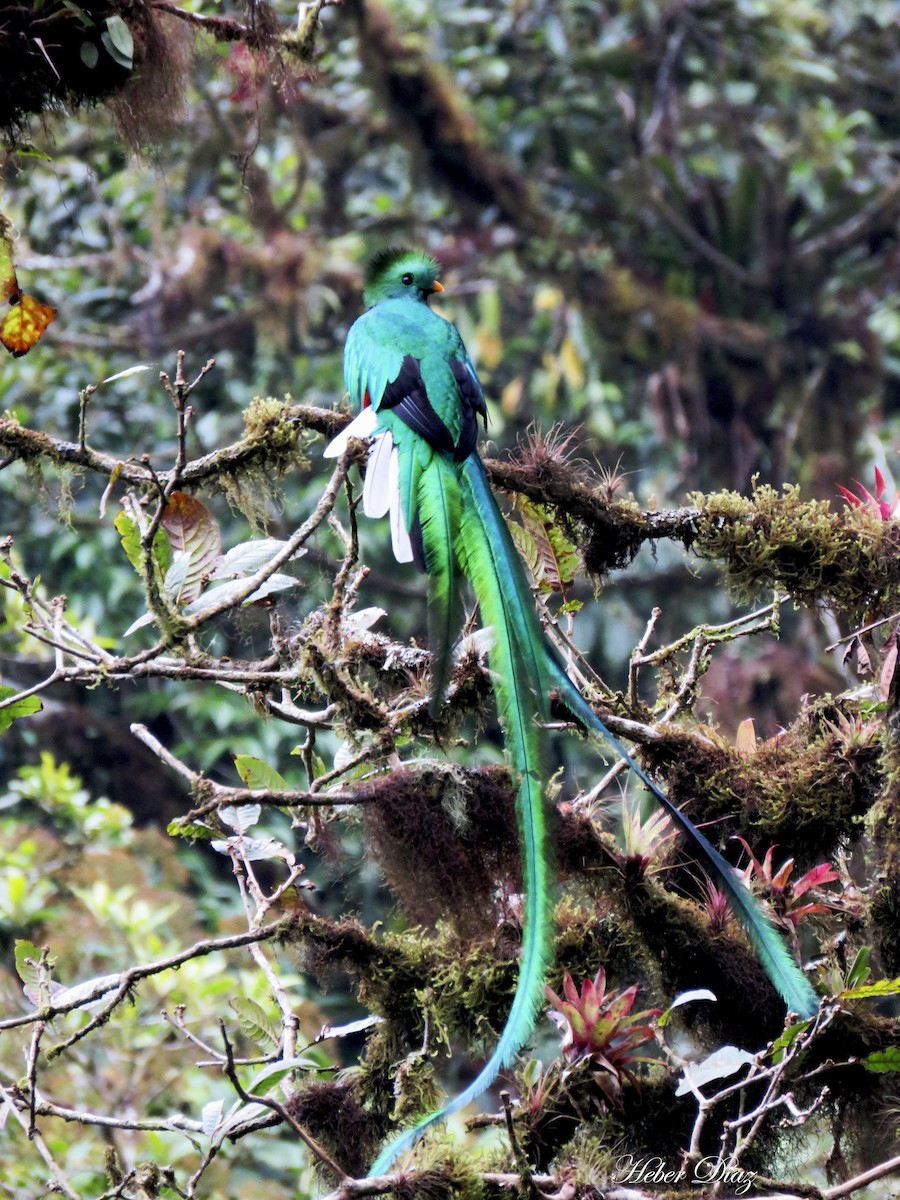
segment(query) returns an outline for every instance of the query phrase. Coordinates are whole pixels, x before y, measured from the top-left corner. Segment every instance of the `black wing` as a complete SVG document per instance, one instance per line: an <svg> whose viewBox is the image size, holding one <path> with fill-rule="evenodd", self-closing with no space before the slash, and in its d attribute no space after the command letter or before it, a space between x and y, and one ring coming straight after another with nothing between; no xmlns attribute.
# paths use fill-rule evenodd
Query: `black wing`
<svg viewBox="0 0 900 1200"><path fill-rule="evenodd" d="M462 409L461 432L454 454L457 461L462 461L468 457L475 448L478 433L477 418L481 415L486 429L487 421L487 413L483 392L467 362L454 358L449 365L456 381Z"/></svg>
<svg viewBox="0 0 900 1200"><path fill-rule="evenodd" d="M378 408L389 408L413 430L421 435L432 447L454 454L455 446L450 431L431 405L421 373L419 361L410 355L406 355L396 379L386 387Z"/></svg>
<svg viewBox="0 0 900 1200"><path fill-rule="evenodd" d="M433 447L454 455L456 461L463 461L474 450L477 440L477 418L481 416L486 425L486 406L481 388L466 362L455 358L450 361L450 367L456 383L461 407L460 439L455 443L448 427L434 409L428 397L418 359L406 354L396 379L386 387L379 408L389 408Z"/></svg>

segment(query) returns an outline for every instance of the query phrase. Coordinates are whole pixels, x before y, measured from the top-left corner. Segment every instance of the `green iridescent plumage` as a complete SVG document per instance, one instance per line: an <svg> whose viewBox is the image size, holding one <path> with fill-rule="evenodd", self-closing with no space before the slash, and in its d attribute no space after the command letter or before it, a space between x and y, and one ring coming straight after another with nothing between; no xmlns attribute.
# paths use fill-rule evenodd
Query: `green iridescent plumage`
<svg viewBox="0 0 900 1200"><path fill-rule="evenodd" d="M516 800L525 895L522 950L517 988L507 1021L493 1054L472 1085L388 1145L369 1172L379 1175L432 1124L478 1097L526 1042L543 998L543 986L552 951L551 889L542 795L549 696L554 693L585 728L625 759L688 838L698 859L725 889L770 979L793 1011L808 1017L817 1009L817 997L750 893L718 852L639 767L573 685L540 627L526 574L475 448L478 419L487 416L481 386L457 329L428 308L428 296L441 289L436 261L418 251L388 250L373 259L365 280L366 311L351 327L345 349L345 383L361 414L325 452L336 457L351 436L374 436L363 499L364 511L376 517L390 511L393 547L400 561L414 560L429 576L429 624L434 660L432 703L438 705L449 677L452 647L461 622L460 581L465 577L474 590L484 624L494 631L489 657L499 714L517 790Z"/></svg>

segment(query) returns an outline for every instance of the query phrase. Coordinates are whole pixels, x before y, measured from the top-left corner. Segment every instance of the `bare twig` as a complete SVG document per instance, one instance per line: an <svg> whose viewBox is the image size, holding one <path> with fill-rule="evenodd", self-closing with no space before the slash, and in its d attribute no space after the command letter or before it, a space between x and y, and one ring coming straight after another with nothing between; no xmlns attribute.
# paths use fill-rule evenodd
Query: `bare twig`
<svg viewBox="0 0 900 1200"><path fill-rule="evenodd" d="M20 1109L10 1091L0 1085L0 1094L5 1106L22 1128L38 1151L52 1173L55 1183L55 1188L70 1200L82 1200L79 1195L68 1181L61 1168L53 1156L39 1130L33 1128L31 1114L27 1117Z"/></svg>
<svg viewBox="0 0 900 1200"><path fill-rule="evenodd" d="M270 1108L278 1114L284 1122L288 1124L318 1159L331 1170L334 1176L343 1184L351 1178L338 1166L327 1152L289 1112L280 1102L268 1096L254 1095L247 1093L237 1076L232 1049L224 1023L220 1020L220 1029L226 1053L225 1073L240 1099L247 1103L258 1103Z"/></svg>
<svg viewBox="0 0 900 1200"><path fill-rule="evenodd" d="M824 1190L822 1194L825 1200L837 1200L842 1197L860 1189L877 1180L900 1171L900 1156L896 1156L840 1184Z"/></svg>
<svg viewBox="0 0 900 1200"><path fill-rule="evenodd" d="M51 1001L35 1012L0 1021L0 1031L33 1024L39 1021L49 1021L64 1014L86 1006L113 993L113 998L106 1003L90 1024L91 1028L103 1023L114 1008L126 998L136 983L166 970L175 969L192 959L285 935L294 922L294 917L287 917L256 930L200 941L184 950L143 966L132 967L117 975L105 975L93 989L79 994L77 998L59 1003ZM48 1051L48 1058L59 1053L90 1031L86 1026L72 1038Z"/></svg>

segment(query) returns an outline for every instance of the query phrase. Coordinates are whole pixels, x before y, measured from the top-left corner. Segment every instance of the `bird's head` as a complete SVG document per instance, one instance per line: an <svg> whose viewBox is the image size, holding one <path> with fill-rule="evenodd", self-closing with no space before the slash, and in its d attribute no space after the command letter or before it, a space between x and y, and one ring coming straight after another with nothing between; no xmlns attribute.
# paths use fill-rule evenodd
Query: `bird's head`
<svg viewBox="0 0 900 1200"><path fill-rule="evenodd" d="M410 298L424 302L430 294L444 290L438 279L439 266L433 258L421 251L416 250L391 248L379 252L371 261L366 272L364 284L364 298L368 307L387 299Z"/></svg>

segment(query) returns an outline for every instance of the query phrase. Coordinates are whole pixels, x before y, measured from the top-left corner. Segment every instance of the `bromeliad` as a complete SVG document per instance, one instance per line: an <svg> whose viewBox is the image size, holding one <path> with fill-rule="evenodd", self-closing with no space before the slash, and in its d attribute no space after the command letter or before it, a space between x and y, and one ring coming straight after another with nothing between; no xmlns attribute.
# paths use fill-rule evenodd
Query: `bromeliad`
<svg viewBox="0 0 900 1200"><path fill-rule="evenodd" d="M578 722L622 756L687 838L700 862L725 890L769 977L792 1011L808 1018L819 1006L816 995L746 887L721 855L634 761L573 685L538 621L526 575L476 449L479 419L487 421L482 387L457 328L429 308L428 297L442 290L437 262L414 249L380 252L367 271L364 294L367 310L350 328L344 358L346 388L361 412L325 450L326 456L339 457L351 438L372 438L363 491L363 510L370 517L390 516L393 548L398 561L414 561L429 577L429 631L433 653L432 706L438 707L449 676L452 647L462 619L460 588L465 578L474 590L483 622L494 630L489 657L498 709L515 781L525 900L523 937L518 983L507 1021L493 1054L470 1087L386 1146L369 1173L379 1175L432 1124L479 1097L526 1042L543 998L544 977L552 954L553 924L542 790L550 699L553 692Z"/></svg>

